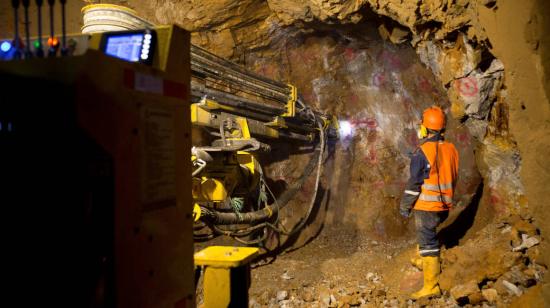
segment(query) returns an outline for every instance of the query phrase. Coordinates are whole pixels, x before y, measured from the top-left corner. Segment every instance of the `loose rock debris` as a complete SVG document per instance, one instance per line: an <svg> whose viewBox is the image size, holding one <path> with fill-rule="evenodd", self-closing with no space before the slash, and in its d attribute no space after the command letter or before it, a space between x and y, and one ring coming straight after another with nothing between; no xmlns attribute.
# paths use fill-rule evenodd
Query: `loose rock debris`
<svg viewBox="0 0 550 308"><path fill-rule="evenodd" d="M547 269L545 264L540 264L538 246L540 239L537 229L530 220L515 216L510 216L497 223L489 224L477 233L474 237L455 247L442 250L442 273L440 283L443 293L441 297L413 301L408 298L409 294L422 286L422 273L407 262L409 257L414 253L414 242L410 240L391 243L382 242L375 246L371 245L358 251L350 252L346 258L335 256L333 252L340 248L337 241L328 246L323 239L316 239L306 247L279 258L271 265L263 266L253 270L253 285L251 292L250 307L454 307L458 306L477 307L506 307L514 300L540 283ZM291 281L282 278L275 282L268 283L270 272L279 270L284 267L283 273L296 278ZM312 258L309 254L316 254L317 262ZM387 260L387 255L395 256L391 260ZM325 249L317 249L321 244Z"/></svg>

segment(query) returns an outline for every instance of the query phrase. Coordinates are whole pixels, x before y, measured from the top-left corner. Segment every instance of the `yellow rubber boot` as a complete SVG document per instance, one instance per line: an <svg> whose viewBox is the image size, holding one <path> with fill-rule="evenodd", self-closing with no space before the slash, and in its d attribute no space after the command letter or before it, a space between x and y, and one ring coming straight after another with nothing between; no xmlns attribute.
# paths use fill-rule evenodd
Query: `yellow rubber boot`
<svg viewBox="0 0 550 308"><path fill-rule="evenodd" d="M410 260L410 261L412 265L420 270L423 270L423 266L422 257L420 256L419 249L419 245L417 245L415 254Z"/></svg>
<svg viewBox="0 0 550 308"><path fill-rule="evenodd" d="M439 257L428 256L426 257L422 257L424 278L424 284L422 289L417 292L413 293L411 296L412 299L417 299L425 297L436 296L441 295L441 291L438 284L440 272L440 266Z"/></svg>

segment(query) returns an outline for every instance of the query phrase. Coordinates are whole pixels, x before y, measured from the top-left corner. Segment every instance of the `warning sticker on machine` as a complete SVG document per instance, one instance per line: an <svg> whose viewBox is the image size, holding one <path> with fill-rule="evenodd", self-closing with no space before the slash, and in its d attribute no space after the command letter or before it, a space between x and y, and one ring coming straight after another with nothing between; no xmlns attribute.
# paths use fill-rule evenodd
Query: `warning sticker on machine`
<svg viewBox="0 0 550 308"><path fill-rule="evenodd" d="M182 99L187 99L187 93L188 95L187 87L183 83L167 80L157 76L145 74L128 69L125 69L123 75L123 83L126 87L139 92L150 93Z"/></svg>
<svg viewBox="0 0 550 308"><path fill-rule="evenodd" d="M170 109L157 106L144 105L141 112L142 118L142 149L143 153L142 158L142 199L145 210L151 210L165 207L175 205L176 195L176 160L174 122L174 117Z"/></svg>
<svg viewBox="0 0 550 308"><path fill-rule="evenodd" d="M135 73L134 86L135 90L139 91L144 92L159 94L164 95L164 89L163 79L155 76L138 73Z"/></svg>

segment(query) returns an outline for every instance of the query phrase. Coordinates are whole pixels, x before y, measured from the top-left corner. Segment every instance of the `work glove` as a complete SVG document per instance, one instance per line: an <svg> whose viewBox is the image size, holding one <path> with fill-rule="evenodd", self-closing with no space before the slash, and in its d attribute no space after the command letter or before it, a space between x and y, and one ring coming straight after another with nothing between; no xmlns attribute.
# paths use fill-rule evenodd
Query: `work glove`
<svg viewBox="0 0 550 308"><path fill-rule="evenodd" d="M401 199L399 211L401 215L405 218L409 218L411 215L412 208L418 197L417 195L413 195L406 193L404 193Z"/></svg>
<svg viewBox="0 0 550 308"><path fill-rule="evenodd" d="M402 207L400 205L400 211L399 209L400 215L404 218L409 218L411 215L411 209Z"/></svg>

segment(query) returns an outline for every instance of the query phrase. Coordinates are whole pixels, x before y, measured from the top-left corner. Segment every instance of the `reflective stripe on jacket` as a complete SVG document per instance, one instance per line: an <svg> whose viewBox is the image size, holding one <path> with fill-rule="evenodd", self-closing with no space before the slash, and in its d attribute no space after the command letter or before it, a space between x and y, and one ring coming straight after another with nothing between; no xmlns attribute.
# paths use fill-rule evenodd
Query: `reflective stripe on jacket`
<svg viewBox="0 0 550 308"><path fill-rule="evenodd" d="M429 177L425 179L419 196L413 209L427 211L442 211L447 210L452 206L454 190L458 175L458 163L459 159L457 150L452 143L441 141L436 141L432 142L426 142L420 146L422 151L429 163L430 167Z"/></svg>

